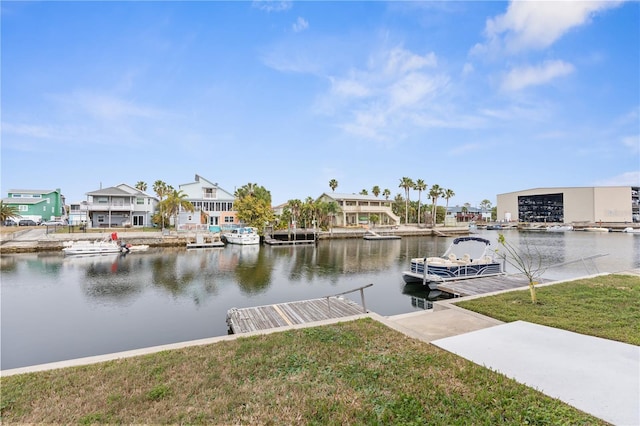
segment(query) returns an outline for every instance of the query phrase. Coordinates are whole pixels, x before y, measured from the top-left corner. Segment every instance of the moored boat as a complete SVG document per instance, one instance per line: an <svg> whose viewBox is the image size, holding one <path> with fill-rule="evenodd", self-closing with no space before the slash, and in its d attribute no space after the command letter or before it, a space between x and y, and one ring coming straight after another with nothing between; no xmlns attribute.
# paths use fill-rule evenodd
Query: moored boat
<svg viewBox="0 0 640 426"><path fill-rule="evenodd" d="M572 225L553 225L546 228L547 233L548 232L564 232L571 231L574 229Z"/></svg>
<svg viewBox="0 0 640 426"><path fill-rule="evenodd" d="M639 234L640 236L640 228L639 228L628 227L624 228L622 232L627 233L635 234Z"/></svg>
<svg viewBox="0 0 640 426"><path fill-rule="evenodd" d="M609 232L609 230L608 228L596 227L587 227L583 228L583 231L592 232Z"/></svg>
<svg viewBox="0 0 640 426"><path fill-rule="evenodd" d="M410 270L402 272L405 283L422 283L432 289L437 289L438 284L448 281L477 278L504 274L501 264L494 259L489 240L477 237L460 237L455 239L451 245L441 257L412 258L410 264Z"/></svg>
<svg viewBox="0 0 640 426"><path fill-rule="evenodd" d="M371 230L367 230L363 238L366 240L390 240L401 239L401 236L397 235L387 234L379 234Z"/></svg>
<svg viewBox="0 0 640 426"><path fill-rule="evenodd" d="M235 228L222 234L222 236L228 244L251 245L256 245L260 243L260 237L256 229L252 227L241 227L239 228Z"/></svg>
<svg viewBox="0 0 640 426"><path fill-rule="evenodd" d="M116 241L100 240L98 241L74 241L67 243L65 247L62 250L65 255L78 255L101 254L120 253L124 250Z"/></svg>

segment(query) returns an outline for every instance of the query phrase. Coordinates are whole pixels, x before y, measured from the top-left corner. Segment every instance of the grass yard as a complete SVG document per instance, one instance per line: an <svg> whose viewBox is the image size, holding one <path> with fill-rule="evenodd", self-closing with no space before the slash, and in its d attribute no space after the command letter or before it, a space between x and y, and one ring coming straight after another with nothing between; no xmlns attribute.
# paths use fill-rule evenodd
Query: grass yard
<svg viewBox="0 0 640 426"><path fill-rule="evenodd" d="M489 370L427 344L409 338L370 319L289 331L149 355L88 366L5 377L1 379L2 392L1 409L3 423L135 423L156 424L179 423L202 424L404 424L539 424L606 424L561 402Z"/></svg>
<svg viewBox="0 0 640 426"><path fill-rule="evenodd" d="M628 275L606 275L595 278L577 280L536 288L538 303L532 304L528 290L508 292L493 296L459 302L458 306L507 322L520 320L636 345L640 345L640 277Z"/></svg>

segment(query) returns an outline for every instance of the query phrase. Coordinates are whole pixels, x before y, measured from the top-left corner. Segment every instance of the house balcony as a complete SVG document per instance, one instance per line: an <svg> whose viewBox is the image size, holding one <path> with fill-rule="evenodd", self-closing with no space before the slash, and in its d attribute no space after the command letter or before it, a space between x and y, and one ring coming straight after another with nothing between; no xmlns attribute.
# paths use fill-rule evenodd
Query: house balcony
<svg viewBox="0 0 640 426"><path fill-rule="evenodd" d="M89 204L87 207L89 212L101 211L124 212L129 212L135 210L136 205L132 203L118 203L104 204Z"/></svg>

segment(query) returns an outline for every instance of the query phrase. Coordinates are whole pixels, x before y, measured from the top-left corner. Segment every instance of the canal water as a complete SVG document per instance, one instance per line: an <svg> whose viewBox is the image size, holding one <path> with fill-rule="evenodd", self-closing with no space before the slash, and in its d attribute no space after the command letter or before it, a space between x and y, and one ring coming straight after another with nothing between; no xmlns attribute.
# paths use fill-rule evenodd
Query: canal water
<svg viewBox="0 0 640 426"><path fill-rule="evenodd" d="M454 238L436 237L406 237L399 240L368 241L360 239L320 241L317 246L276 247L266 246L228 246L224 248L199 250L157 249L122 256L64 257L57 253L20 254L1 257L1 350L0 369L6 369L210 337L227 334L226 314L229 309L315 298L336 294L373 283L364 293L367 309L385 316L406 313L425 308L438 294L426 292L421 285L405 286L401 275L412 257L442 255ZM608 256L548 269L544 276L551 279L564 279L602 272L616 272L640 267L640 234L572 232L565 233L522 232L503 231L510 243L542 258L545 265L553 265L601 254ZM496 231L479 231L479 235L491 240L494 248L498 248ZM346 296L358 303L362 303L357 292Z"/></svg>

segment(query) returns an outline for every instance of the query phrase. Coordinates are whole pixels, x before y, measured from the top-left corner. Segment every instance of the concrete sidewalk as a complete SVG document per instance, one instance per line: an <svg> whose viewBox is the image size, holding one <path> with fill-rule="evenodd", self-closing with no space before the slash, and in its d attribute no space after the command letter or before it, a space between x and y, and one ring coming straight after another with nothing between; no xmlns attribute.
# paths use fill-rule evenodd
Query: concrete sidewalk
<svg viewBox="0 0 640 426"><path fill-rule="evenodd" d="M458 307L450 303L461 299L451 301L435 302L433 311L425 311L376 319L409 336L432 344L463 357L479 365L489 368L596 417L616 425L640 426L640 347L628 344L571 332L521 321L506 323ZM637 275L639 270L632 270L628 274Z"/></svg>
<svg viewBox="0 0 640 426"><path fill-rule="evenodd" d="M610 340L580 334L522 321L510 323L433 341L434 345L463 357L477 364L491 369L594 416L616 425L640 425L640 347Z"/></svg>

